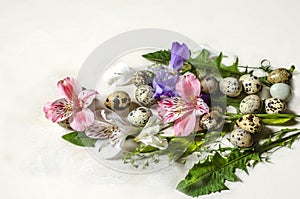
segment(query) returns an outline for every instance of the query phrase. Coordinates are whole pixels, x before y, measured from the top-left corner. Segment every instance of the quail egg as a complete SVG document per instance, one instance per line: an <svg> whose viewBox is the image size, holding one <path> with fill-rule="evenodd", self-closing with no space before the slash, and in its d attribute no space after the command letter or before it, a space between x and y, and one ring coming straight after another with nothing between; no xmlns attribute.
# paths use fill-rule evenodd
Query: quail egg
<svg viewBox="0 0 300 199"><path fill-rule="evenodd" d="M133 75L132 80L135 86L146 85L152 86L153 79L154 77L154 73L150 71L146 70L141 70L143 71L138 71Z"/></svg>
<svg viewBox="0 0 300 199"><path fill-rule="evenodd" d="M239 109L240 113L245 114L258 113L260 112L262 107L262 103L260 97L257 95L249 95L242 99L242 101L240 103Z"/></svg>
<svg viewBox="0 0 300 199"><path fill-rule="evenodd" d="M245 93L250 94L255 94L261 91L262 89L262 84L258 77L248 74L241 76L240 79L239 79L243 86Z"/></svg>
<svg viewBox="0 0 300 199"><path fill-rule="evenodd" d="M286 107L286 103L282 100L278 98L270 98L265 100L265 112L268 114L272 114L283 113L285 111Z"/></svg>
<svg viewBox="0 0 300 199"><path fill-rule="evenodd" d="M261 118L258 117L258 116L251 114L247 114L238 119L236 123L237 127L238 127L247 131L251 133L257 133L261 130L263 125L262 122Z"/></svg>
<svg viewBox="0 0 300 199"><path fill-rule="evenodd" d="M270 93L273 98L278 98L284 101L288 101L291 97L292 93L292 89L291 88L288 84L284 83L277 83L273 84L270 88Z"/></svg>
<svg viewBox="0 0 300 199"><path fill-rule="evenodd" d="M284 68L278 68L274 70L268 74L267 79L270 83L274 84L275 83L289 83L290 79L291 79L292 75L289 70L288 70Z"/></svg>
<svg viewBox="0 0 300 199"><path fill-rule="evenodd" d="M200 80L201 90L201 92L208 93L212 93L217 90L218 86L218 82L216 78L210 75Z"/></svg>
<svg viewBox="0 0 300 199"><path fill-rule="evenodd" d="M253 145L253 139L250 133L243 129L237 128L232 131L230 135L230 142L234 145L240 147L249 147Z"/></svg>
<svg viewBox="0 0 300 199"><path fill-rule="evenodd" d="M218 129L224 124L224 118L223 118L221 113L220 112L216 110L212 110L211 112L207 113L201 118L200 123L199 123L201 128L209 130L213 130Z"/></svg>
<svg viewBox="0 0 300 199"><path fill-rule="evenodd" d="M220 86L220 91L224 94L230 97L236 97L240 94L242 90L242 86L238 79L231 77L226 77L220 81L219 88Z"/></svg>
<svg viewBox="0 0 300 199"><path fill-rule="evenodd" d="M64 128L68 129L72 129L70 125L69 119L68 119L58 122L58 125Z"/></svg>
<svg viewBox="0 0 300 199"><path fill-rule="evenodd" d="M127 118L130 123L136 126L142 127L145 126L149 119L152 115L151 111L148 108L144 107L139 107L135 109L128 114Z"/></svg>
<svg viewBox="0 0 300 199"><path fill-rule="evenodd" d="M120 111L124 110L128 108L130 104L130 97L126 92L122 91L116 91L112 93L111 93L107 98L104 104L105 104L106 107L114 111Z"/></svg>
<svg viewBox="0 0 300 199"><path fill-rule="evenodd" d="M135 93L135 97L138 102L142 105L148 107L149 107L155 104L156 102L156 101L153 97L154 93L155 93L154 89L150 86L146 85L141 85L136 89Z"/></svg>

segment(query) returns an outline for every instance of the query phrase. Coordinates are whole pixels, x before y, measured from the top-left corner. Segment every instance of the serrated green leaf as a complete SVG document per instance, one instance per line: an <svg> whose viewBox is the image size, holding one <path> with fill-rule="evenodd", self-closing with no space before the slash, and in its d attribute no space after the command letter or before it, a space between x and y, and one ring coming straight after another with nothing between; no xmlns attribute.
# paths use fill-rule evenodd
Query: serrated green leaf
<svg viewBox="0 0 300 199"><path fill-rule="evenodd" d="M73 131L75 132L72 132L62 136L63 139L73 144L78 146L89 147L94 147L97 140L95 139L90 138L86 136L84 132L79 132Z"/></svg>
<svg viewBox="0 0 300 199"><path fill-rule="evenodd" d="M152 61L163 64L164 65L168 65L171 58L171 54L170 50L160 50L158 51L142 55L145 58L151 61Z"/></svg>
<svg viewBox="0 0 300 199"><path fill-rule="evenodd" d="M246 73L244 72L239 71L238 66L238 58L236 58L236 61L231 66L227 66L223 64L222 63L223 56L222 52L218 57L211 57L210 52L204 49L203 49L197 57L188 59L187 61L195 67L201 70L206 69L211 71L218 70L222 77L225 77L240 76Z"/></svg>
<svg viewBox="0 0 300 199"><path fill-rule="evenodd" d="M177 186L177 190L178 190L190 196L196 197L202 195L211 194L209 193L219 192L223 190L227 190L229 188L225 185L225 181L230 181L232 182L239 181L239 178L236 176L235 171L238 168L243 170L247 172L247 165L249 165L250 161L260 161L259 154L246 151L247 152L243 153L237 149L231 152L228 158L223 157L217 152L212 156L210 156L203 162L195 164L188 174Z"/></svg>
<svg viewBox="0 0 300 199"><path fill-rule="evenodd" d="M248 167L252 165L252 167L263 160L268 161L268 156L264 156L265 153L269 153L279 148L284 147L290 147L296 140L300 138L300 132L295 133L287 136L288 133L295 131L300 131L297 128L289 129L288 128L275 132L269 136L271 137L262 143L246 149L242 150L236 147L234 148L218 148L214 155L208 156L205 160L194 165L190 170L187 176L178 184L177 189L182 192L190 196L196 197L202 195L211 194L209 193L219 192L223 190L227 190L228 188L225 184L226 181L230 181L234 182L239 180L235 173L236 169L240 169L248 173ZM220 153L225 154L223 157Z"/></svg>

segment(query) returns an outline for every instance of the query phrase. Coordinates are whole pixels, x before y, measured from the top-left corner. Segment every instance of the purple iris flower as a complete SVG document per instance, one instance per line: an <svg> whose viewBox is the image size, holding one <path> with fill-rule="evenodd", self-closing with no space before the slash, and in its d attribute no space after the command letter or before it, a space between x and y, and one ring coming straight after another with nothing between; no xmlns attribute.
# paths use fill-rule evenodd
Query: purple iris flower
<svg viewBox="0 0 300 199"><path fill-rule="evenodd" d="M182 68L184 61L185 61L190 58L191 53L186 44L183 43L182 45L177 42L173 42L172 44L171 53L171 59L169 63L169 69L177 72Z"/></svg>
<svg viewBox="0 0 300 199"><path fill-rule="evenodd" d="M164 96L165 97L172 97L176 96L175 86L177 82L178 78L178 75L174 73L171 73L167 68L161 67L159 68L154 68L153 71L155 75L155 77L153 81L153 87L155 91L155 93L153 97L156 99L159 99Z"/></svg>

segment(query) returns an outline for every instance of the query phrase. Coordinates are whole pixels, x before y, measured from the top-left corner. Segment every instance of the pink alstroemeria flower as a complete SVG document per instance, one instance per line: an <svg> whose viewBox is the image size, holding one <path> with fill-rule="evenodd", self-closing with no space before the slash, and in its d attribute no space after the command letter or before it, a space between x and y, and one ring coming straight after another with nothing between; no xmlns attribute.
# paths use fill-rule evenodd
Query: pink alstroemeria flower
<svg viewBox="0 0 300 199"><path fill-rule="evenodd" d="M57 85L59 94L62 98L55 101L51 103L47 103L44 107L44 111L46 118L54 122L59 122L64 120L69 119L70 126L75 130L79 131L83 131L90 125L94 122L94 113L87 107L91 104L97 93L97 91L91 89L87 90L82 90L82 88L78 81L74 78L67 77L59 81Z"/></svg>
<svg viewBox="0 0 300 199"><path fill-rule="evenodd" d="M209 112L209 108L207 104L200 98L200 82L193 73L187 73L179 77L179 81L176 84L176 90L180 97L175 97L167 98L163 99L158 102L158 110L159 114L163 119L163 123L175 122L174 127L174 134L177 136L187 136L194 131L196 125L197 117Z"/></svg>

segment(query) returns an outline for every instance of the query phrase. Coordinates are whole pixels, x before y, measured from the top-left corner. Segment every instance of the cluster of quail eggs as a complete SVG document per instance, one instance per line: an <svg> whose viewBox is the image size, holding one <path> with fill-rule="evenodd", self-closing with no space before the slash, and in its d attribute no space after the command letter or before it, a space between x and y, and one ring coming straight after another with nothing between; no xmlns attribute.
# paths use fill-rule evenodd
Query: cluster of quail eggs
<svg viewBox="0 0 300 199"><path fill-rule="evenodd" d="M151 71L145 70L141 70L143 71L138 71L133 75L132 80L133 83L136 87L134 96L139 105L135 106L131 105L136 103L130 98L129 94L124 91L115 91L108 96L104 104L105 106L115 112L120 112L125 111L129 112L127 116L128 122L137 127L142 127L146 125L148 121L152 114L150 107L156 104L156 100L153 98L154 92L152 85L154 75Z"/></svg>
<svg viewBox="0 0 300 199"><path fill-rule="evenodd" d="M201 118L199 122L199 127L203 129L209 130L215 130L220 129L223 125L225 121L222 113L222 109L219 107L215 107L211 108L209 113L204 114ZM201 91L202 95L210 95L217 91L219 86L218 80L212 75L208 75L200 79Z"/></svg>
<svg viewBox="0 0 300 199"><path fill-rule="evenodd" d="M233 145L240 147L249 147L253 144L253 140L252 135L261 131L263 125L261 119L254 114L264 112L268 114L272 114L283 113L286 109L286 103L291 97L292 93L292 89L288 84L292 76L288 70L284 68L278 68L269 73L267 77L268 82L272 84L270 88L270 95L273 97L265 99L263 102L258 94L262 89L262 84L260 80L255 76L248 74L242 76L238 79L230 77L221 80L220 85L220 90L226 95L230 97L236 97L240 95L242 88L247 95L247 96L242 99L239 108L239 112L244 115L237 120L236 124L237 128L232 131L230 136L230 140Z"/></svg>
<svg viewBox="0 0 300 199"><path fill-rule="evenodd" d="M258 94L262 89L263 85L259 78L251 74L242 75L239 79L233 77L229 77L225 78L220 81L220 91L224 94L229 97L238 97L243 91L248 95L242 99L239 109L241 114L259 113L263 107L263 104ZM268 82L272 84L270 88L270 92L271 98L265 99L264 107L264 111L269 114L282 113L286 110L286 103L291 97L292 93L292 89L288 84L292 76L288 70L284 68L278 68L269 73L267 77Z"/></svg>

